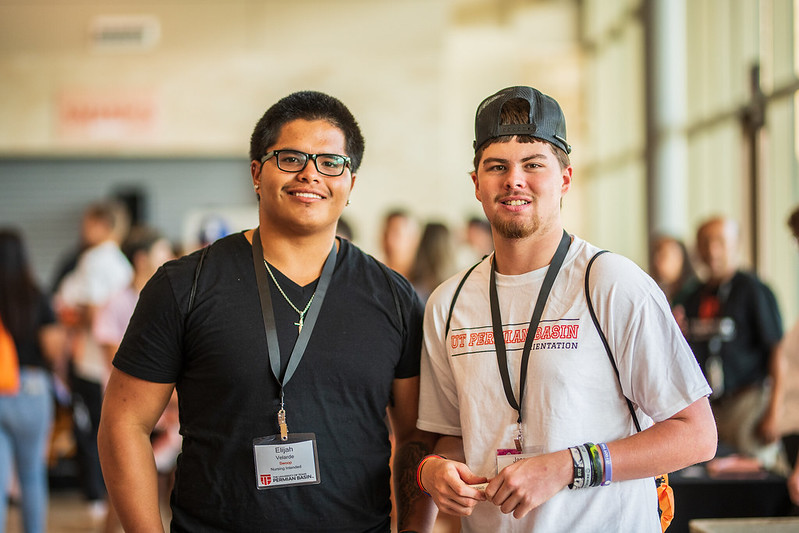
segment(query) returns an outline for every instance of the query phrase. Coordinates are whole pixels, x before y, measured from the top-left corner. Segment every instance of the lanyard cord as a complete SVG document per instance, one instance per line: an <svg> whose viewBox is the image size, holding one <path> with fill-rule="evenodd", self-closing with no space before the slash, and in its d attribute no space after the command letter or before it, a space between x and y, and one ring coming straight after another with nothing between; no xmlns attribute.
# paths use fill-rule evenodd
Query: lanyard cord
<svg viewBox="0 0 799 533"><path fill-rule="evenodd" d="M280 386L281 404L283 400L283 389L289 381L303 356L318 316L335 267L336 257L336 248L335 241L326 260L316 289L314 298L303 327L299 333L298 337L288 361L288 365L282 377L280 375L280 352L274 314L266 269L264 265L263 250L259 234L259 228L255 228L253 236L253 259L267 341L268 353L272 372Z"/></svg>
<svg viewBox="0 0 799 533"><path fill-rule="evenodd" d="M567 253L571 242L569 234L564 230L561 240L548 268L534 308L522 354L520 376L519 399L517 404L510 381L505 343L496 285L496 256L492 261L489 287L493 333L499 370L501 376L506 397L510 406L514 408L518 414L517 423L522 424L522 409L527 371L533 340L549 294Z"/></svg>

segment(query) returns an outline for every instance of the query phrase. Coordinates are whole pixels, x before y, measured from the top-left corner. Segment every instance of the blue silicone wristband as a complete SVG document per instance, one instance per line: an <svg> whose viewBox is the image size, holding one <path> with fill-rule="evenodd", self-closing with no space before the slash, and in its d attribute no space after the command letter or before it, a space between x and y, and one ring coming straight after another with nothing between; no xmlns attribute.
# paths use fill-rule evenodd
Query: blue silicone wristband
<svg viewBox="0 0 799 533"><path fill-rule="evenodd" d="M602 453L603 460L604 464L604 476L602 481L601 486L606 486L610 484L612 479L612 463L610 453L608 448L605 443L600 443L596 446L598 446Z"/></svg>

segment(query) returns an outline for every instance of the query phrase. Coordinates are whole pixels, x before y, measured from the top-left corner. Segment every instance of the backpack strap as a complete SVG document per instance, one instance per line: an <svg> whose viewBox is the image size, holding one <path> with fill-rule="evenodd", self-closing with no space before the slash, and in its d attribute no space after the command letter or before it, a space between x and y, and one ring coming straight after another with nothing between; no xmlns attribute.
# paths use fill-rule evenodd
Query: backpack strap
<svg viewBox="0 0 799 533"><path fill-rule="evenodd" d="M590 270L595 260L601 255L609 251L607 250L601 250L594 255L590 260L586 268L585 279L585 296L587 301L590 314L593 322L605 348L607 354L621 387L620 374L613 355L606 337L600 326L591 300L589 288L589 282ZM625 395L625 399L637 431L640 432L641 428L631 401Z"/></svg>
<svg viewBox="0 0 799 533"><path fill-rule="evenodd" d="M486 255L477 263L468 269L460 281L453 296L448 313L448 317L446 322L445 333L444 337L446 338L450 329L450 327L454 306L456 302L460 292L468 277L477 266L485 259Z"/></svg>
<svg viewBox="0 0 799 533"><path fill-rule="evenodd" d="M380 267L388 283L391 290L400 326L400 330L404 339L406 333L406 325L402 311L396 284L392 278L387 266L386 266L381 262L375 259L375 261Z"/></svg>
<svg viewBox="0 0 799 533"><path fill-rule="evenodd" d="M372 257L373 260L377 263L384 275L388 283L391 290L398 318L400 325L400 329L403 340L406 335L406 325L400 302L397 288L389 270L389 268L380 261ZM394 408L395 402L393 387L389 392L389 405Z"/></svg>
<svg viewBox="0 0 799 533"><path fill-rule="evenodd" d="M210 245L206 245L202 250L197 267L196 267L191 290L190 293L187 311L187 315L192 311L196 294L198 282L201 270Z"/></svg>

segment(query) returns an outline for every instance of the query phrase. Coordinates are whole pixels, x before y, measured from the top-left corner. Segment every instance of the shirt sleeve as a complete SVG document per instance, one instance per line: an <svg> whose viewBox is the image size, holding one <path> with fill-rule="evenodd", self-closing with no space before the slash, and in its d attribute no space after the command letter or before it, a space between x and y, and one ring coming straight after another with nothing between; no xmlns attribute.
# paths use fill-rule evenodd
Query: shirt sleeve
<svg viewBox="0 0 799 533"><path fill-rule="evenodd" d="M657 422L667 419L702 397L709 395L711 391L687 342L676 322L664 294L650 277L629 259L615 254L604 254L596 263L591 272L591 295L600 324L607 337L619 371L619 377L624 394L645 414Z"/></svg>
<svg viewBox="0 0 799 533"><path fill-rule="evenodd" d="M422 430L447 435L462 436L457 388L447 349L446 319L453 291L443 287L439 287L431 296L425 309L424 322L424 336L422 347L420 378L420 401L417 427Z"/></svg>
<svg viewBox="0 0 799 533"><path fill-rule="evenodd" d="M406 327L401 357L395 369L395 378L400 379L418 376L420 371L420 353L423 330L423 316L424 310L423 305L419 297L407 281L402 285L400 300L405 299L406 303L403 310Z"/></svg>

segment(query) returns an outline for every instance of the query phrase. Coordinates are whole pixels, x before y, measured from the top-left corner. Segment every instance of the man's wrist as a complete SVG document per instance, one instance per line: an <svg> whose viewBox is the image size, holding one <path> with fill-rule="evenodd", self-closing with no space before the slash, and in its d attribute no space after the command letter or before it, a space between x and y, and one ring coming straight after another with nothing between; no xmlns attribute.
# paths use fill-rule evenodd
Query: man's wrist
<svg viewBox="0 0 799 533"><path fill-rule="evenodd" d="M558 452L556 452L564 458L561 464L561 481L562 485L571 489L574 488L574 482L579 476L575 462L579 462L581 461L573 456L572 448Z"/></svg>
<svg viewBox="0 0 799 533"><path fill-rule="evenodd" d="M423 468L428 461L435 458L446 459L446 458L438 454L430 454L422 458L417 467L416 478L419 489L425 494L429 496L429 492L424 488L421 477Z"/></svg>

